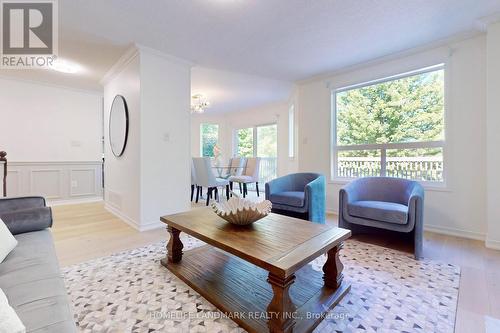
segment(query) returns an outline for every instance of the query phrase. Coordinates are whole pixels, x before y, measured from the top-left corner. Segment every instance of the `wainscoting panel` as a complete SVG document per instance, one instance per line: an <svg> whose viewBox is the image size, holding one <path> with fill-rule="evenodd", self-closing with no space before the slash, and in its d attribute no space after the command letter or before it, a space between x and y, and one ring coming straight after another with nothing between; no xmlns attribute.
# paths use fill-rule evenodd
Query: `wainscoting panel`
<svg viewBox="0 0 500 333"><path fill-rule="evenodd" d="M99 184L96 184L98 180L96 176L96 170L92 168L88 168L86 169L71 169L70 172L71 183L70 186L70 196L75 197L79 197L92 195L96 192L96 188Z"/></svg>
<svg viewBox="0 0 500 333"><path fill-rule="evenodd" d="M19 186L20 181L19 178L19 171L15 170L16 171L8 170L7 179L7 193L11 196L18 196L20 195Z"/></svg>
<svg viewBox="0 0 500 333"><path fill-rule="evenodd" d="M32 195L45 197L51 203L59 203L91 200L102 198L102 163L99 161L73 161L69 162L9 162L8 166L7 187L7 194L9 197L16 196L27 196Z"/></svg>
<svg viewBox="0 0 500 333"><path fill-rule="evenodd" d="M47 199L60 199L62 194L62 187L61 189L62 181L62 169L31 169L31 176L30 187L31 185L30 193L43 196Z"/></svg>

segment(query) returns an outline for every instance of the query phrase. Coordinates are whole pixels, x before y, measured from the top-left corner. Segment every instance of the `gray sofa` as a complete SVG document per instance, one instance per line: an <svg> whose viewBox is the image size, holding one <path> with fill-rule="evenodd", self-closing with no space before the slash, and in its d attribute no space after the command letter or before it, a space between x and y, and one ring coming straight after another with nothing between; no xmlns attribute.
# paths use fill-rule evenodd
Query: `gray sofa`
<svg viewBox="0 0 500 333"><path fill-rule="evenodd" d="M51 209L46 206L44 198L40 197L25 197L21 198L10 198L0 199L0 216L19 243L0 265L0 287L6 295L10 304L14 309L26 328L27 332L67 333L76 332L76 328L70 303L69 303L63 278L59 268L51 233L48 229L52 226L52 218Z"/></svg>
<svg viewBox="0 0 500 333"><path fill-rule="evenodd" d="M339 195L339 227L350 229L353 233L369 232L374 228L383 229L410 235L414 243L414 254L416 259L422 258L423 228L423 215L424 193L423 187L417 182L404 179L385 177L369 177L356 179L341 189Z"/></svg>

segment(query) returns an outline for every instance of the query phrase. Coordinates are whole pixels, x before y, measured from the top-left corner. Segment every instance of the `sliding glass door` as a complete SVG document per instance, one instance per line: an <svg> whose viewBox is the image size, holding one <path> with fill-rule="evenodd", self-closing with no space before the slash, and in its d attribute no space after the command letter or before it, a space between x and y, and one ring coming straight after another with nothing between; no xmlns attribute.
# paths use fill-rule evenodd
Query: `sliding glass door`
<svg viewBox="0 0 500 333"><path fill-rule="evenodd" d="M235 155L243 157L260 157L261 159L259 179L261 184L277 177L277 124L270 124L268 125L264 125L238 129L235 133Z"/></svg>

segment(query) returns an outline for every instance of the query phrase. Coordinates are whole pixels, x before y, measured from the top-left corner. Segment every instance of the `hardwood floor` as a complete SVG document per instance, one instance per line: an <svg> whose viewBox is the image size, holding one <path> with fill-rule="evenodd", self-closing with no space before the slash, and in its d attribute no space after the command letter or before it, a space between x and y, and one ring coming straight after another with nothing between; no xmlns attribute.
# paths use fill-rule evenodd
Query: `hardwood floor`
<svg viewBox="0 0 500 333"><path fill-rule="evenodd" d="M484 242L431 233L426 233L424 243L424 257L461 266L461 277L456 324L456 333L467 333L486 332L486 327L499 327L500 319L500 251L491 250L484 247ZM132 228L112 214L105 210L102 203L90 203L86 204L57 206L53 207L54 223L52 230L55 240L55 244L61 266L66 266L96 258L106 256L116 252L141 246L159 241L167 237L167 232L163 229L154 230L141 233ZM378 236L358 236L359 240L402 250L408 250L407 246L399 239L388 239ZM328 215L328 223L337 224L336 216ZM500 332L493 328L487 333ZM488 325L485 324L488 316Z"/></svg>

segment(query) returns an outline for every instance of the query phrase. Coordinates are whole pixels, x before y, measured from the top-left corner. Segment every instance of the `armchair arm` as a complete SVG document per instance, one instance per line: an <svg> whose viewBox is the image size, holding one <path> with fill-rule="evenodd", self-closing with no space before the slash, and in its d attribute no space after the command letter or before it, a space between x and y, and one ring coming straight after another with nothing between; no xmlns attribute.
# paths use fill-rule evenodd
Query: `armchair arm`
<svg viewBox="0 0 500 333"><path fill-rule="evenodd" d="M408 206L410 213L416 210L417 209L422 209L423 204L424 200L424 190L422 186L419 183L415 182L415 183L409 194L408 201Z"/></svg>
<svg viewBox="0 0 500 333"><path fill-rule="evenodd" d="M322 174L314 180L308 183L305 188L305 202L308 204L309 220L320 223L324 223L325 219L325 207L326 203L325 182L325 178Z"/></svg>
<svg viewBox="0 0 500 333"><path fill-rule="evenodd" d="M286 191L289 186L289 176L283 176L270 181L265 184L265 196L267 200L269 200L269 196L274 193L278 193L281 192Z"/></svg>
<svg viewBox="0 0 500 333"><path fill-rule="evenodd" d="M358 199L358 186L356 181L352 181L340 189L339 196L346 202L344 203L348 203L359 200Z"/></svg>

